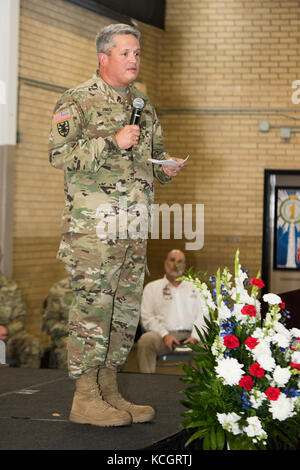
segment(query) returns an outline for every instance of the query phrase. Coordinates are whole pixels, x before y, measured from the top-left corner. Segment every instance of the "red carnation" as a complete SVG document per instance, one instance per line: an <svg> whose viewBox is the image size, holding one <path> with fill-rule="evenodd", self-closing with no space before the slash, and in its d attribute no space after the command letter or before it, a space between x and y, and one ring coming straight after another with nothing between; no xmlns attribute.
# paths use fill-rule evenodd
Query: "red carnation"
<svg viewBox="0 0 300 470"><path fill-rule="evenodd" d="M265 373L265 371L260 365L258 362L256 362L252 364L249 369L250 374L259 378L263 377Z"/></svg>
<svg viewBox="0 0 300 470"><path fill-rule="evenodd" d="M254 349L259 343L258 339L254 337L248 337L245 342L246 346L248 346L248 348L253 349Z"/></svg>
<svg viewBox="0 0 300 470"><path fill-rule="evenodd" d="M285 309L285 304L286 303L282 302L280 304L279 302L279 306L281 309Z"/></svg>
<svg viewBox="0 0 300 470"><path fill-rule="evenodd" d="M239 347L239 340L236 336L229 334L224 337L224 344L227 348L234 349Z"/></svg>
<svg viewBox="0 0 300 470"><path fill-rule="evenodd" d="M251 317L255 317L257 313L256 308L252 305L246 305L241 309L241 313L244 315L249 315Z"/></svg>
<svg viewBox="0 0 300 470"><path fill-rule="evenodd" d="M247 375L241 378L238 384L240 387L244 388L249 391L253 388L254 384L253 380L252 380L251 376Z"/></svg>
<svg viewBox="0 0 300 470"><path fill-rule="evenodd" d="M300 371L300 363L290 362L290 365L291 367L296 369Z"/></svg>
<svg viewBox="0 0 300 470"><path fill-rule="evenodd" d="M255 278L253 279L252 279L248 282L251 282L249 283L260 288L264 287L265 286L264 282L260 279Z"/></svg>
<svg viewBox="0 0 300 470"><path fill-rule="evenodd" d="M265 392L266 395L269 401L276 401L278 398L280 394L280 389L278 388L273 387L269 387Z"/></svg>

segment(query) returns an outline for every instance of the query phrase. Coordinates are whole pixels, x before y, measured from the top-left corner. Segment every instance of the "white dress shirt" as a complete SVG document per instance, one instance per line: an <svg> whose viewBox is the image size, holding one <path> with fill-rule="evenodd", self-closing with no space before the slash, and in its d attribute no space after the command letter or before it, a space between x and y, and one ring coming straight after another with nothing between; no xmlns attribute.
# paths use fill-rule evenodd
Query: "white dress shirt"
<svg viewBox="0 0 300 470"><path fill-rule="evenodd" d="M199 340L199 337L194 326L195 324L200 331L205 325L204 316L208 316L208 310L199 290L191 283L183 280L177 287L170 283L166 277L149 283L145 287L143 292L141 308L141 321L143 328L147 331L156 331L162 338L171 331L188 330L192 332L191 336Z"/></svg>

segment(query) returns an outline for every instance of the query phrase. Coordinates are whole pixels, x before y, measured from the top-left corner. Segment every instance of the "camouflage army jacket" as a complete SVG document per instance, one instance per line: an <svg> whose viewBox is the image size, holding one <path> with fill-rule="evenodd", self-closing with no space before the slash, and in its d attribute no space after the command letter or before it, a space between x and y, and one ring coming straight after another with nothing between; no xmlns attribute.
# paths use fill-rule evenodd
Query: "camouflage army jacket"
<svg viewBox="0 0 300 470"><path fill-rule="evenodd" d="M0 271L0 325L7 327L10 337L17 333L23 331L25 327L26 311L25 305L20 289L14 281L8 280Z"/></svg>
<svg viewBox="0 0 300 470"><path fill-rule="evenodd" d="M49 143L49 159L53 167L64 170L65 182L65 206L62 219L62 232L92 233L96 230L102 208L106 205L112 207L113 216L118 217L120 198L127 203L128 208L140 203L149 210L153 201L154 176L162 184L171 180L162 170L161 165L153 165L148 158L163 159L169 158L168 154L164 152L161 127L154 109L148 97L133 85L129 85L126 99L120 95L99 76L95 76L81 85L65 92L55 106ZM133 99L137 97L142 98L145 103L139 123L141 132L138 144L129 151L120 149L114 136L121 128L130 123Z"/></svg>

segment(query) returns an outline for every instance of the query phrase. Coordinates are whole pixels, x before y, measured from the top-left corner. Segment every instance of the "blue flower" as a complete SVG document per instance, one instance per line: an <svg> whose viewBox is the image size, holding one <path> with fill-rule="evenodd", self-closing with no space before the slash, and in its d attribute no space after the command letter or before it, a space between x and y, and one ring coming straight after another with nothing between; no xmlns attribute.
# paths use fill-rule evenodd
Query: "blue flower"
<svg viewBox="0 0 300 470"><path fill-rule="evenodd" d="M247 392L243 392L239 397L241 398L242 404L242 408L244 408L245 409L250 407L251 405L251 403L248 396Z"/></svg>
<svg viewBox="0 0 300 470"><path fill-rule="evenodd" d="M224 330L222 332L226 333L224 334L229 334L233 332L233 331L236 327L237 326L237 322L233 321L230 319L226 320L222 320L224 321L219 325L220 330Z"/></svg>
<svg viewBox="0 0 300 470"><path fill-rule="evenodd" d="M288 390L284 390L283 393L288 397L296 397L300 396L300 392L299 392L293 387L292 387Z"/></svg>
<svg viewBox="0 0 300 470"><path fill-rule="evenodd" d="M223 295L227 295L227 289L225 285L223 283L221 286L221 290Z"/></svg>
<svg viewBox="0 0 300 470"><path fill-rule="evenodd" d="M232 357L231 351L226 351L228 352L224 352L223 357L224 355L224 358Z"/></svg>

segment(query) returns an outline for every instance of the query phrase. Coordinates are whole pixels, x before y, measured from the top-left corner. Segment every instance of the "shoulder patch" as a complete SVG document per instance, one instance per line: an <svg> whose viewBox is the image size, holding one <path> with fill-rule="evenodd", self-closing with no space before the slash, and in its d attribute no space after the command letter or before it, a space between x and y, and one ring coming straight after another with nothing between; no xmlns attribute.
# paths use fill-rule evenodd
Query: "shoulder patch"
<svg viewBox="0 0 300 470"><path fill-rule="evenodd" d="M68 108L65 109L59 112L54 115L54 122L57 123L58 123L71 117L70 109Z"/></svg>
<svg viewBox="0 0 300 470"><path fill-rule="evenodd" d="M65 121L57 123L57 128L59 133L62 137L66 137L68 135L70 128L69 123L66 119Z"/></svg>

